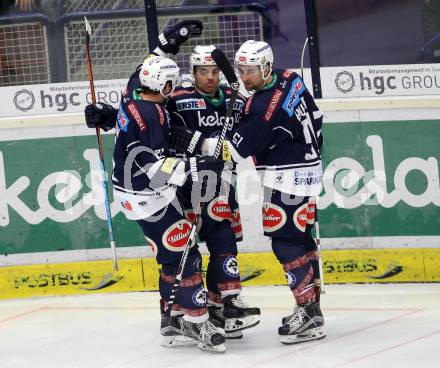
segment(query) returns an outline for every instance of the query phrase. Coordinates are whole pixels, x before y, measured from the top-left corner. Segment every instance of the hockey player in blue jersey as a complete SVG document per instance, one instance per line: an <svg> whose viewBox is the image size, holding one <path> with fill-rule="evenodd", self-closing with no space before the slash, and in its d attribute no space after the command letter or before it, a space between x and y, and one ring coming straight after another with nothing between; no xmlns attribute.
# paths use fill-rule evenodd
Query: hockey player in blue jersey
<svg viewBox="0 0 440 368"><path fill-rule="evenodd" d="M112 179L115 197L121 204L128 219L137 220L149 245L154 249L157 262L162 266L159 281L159 291L163 300L168 300L180 261L183 248L187 241L191 224L185 217L183 210L188 204L179 192L183 186L191 186L192 182L198 180L202 181L202 175L208 173L220 175L226 170L232 169L224 161L206 157L201 157L188 159L175 157L170 153L168 144L170 120L168 112L164 106L167 98L173 91L179 78L179 69L173 60L155 56L146 59L138 72L141 85L133 96L123 98L117 116L117 137L114 153L114 167ZM176 312L172 311L170 324L161 325L161 333L165 336L168 346L197 343L201 349L219 352L225 351L224 338L209 320L201 270L201 256L196 245L190 250L175 304ZM88 125L103 126L93 122L97 105L86 108L86 118ZM216 182L207 184L216 186Z"/></svg>
<svg viewBox="0 0 440 368"><path fill-rule="evenodd" d="M321 132L322 115L299 75L289 70L273 69L273 54L271 48L267 43L259 41L247 41L238 50L235 57L235 63L246 90L251 93L242 111L240 125L232 133L232 138L225 141L224 146L234 162L239 162L249 156L253 156L256 168L261 177L264 190L263 217L263 226L265 235L271 238L273 252L283 267L290 288L296 303L295 311L289 316L284 317L278 331L281 343L290 344L326 337L321 329L324 321L319 302L319 270L317 266L316 245L311 236L311 231L314 219L314 203L311 198L320 194L322 178L321 151L323 139ZM183 131L173 137L173 143L183 149L197 136L197 132ZM218 139L203 139L202 148L203 154L211 154Z"/></svg>
<svg viewBox="0 0 440 368"><path fill-rule="evenodd" d="M224 329L226 338L239 338L243 336L242 330L255 326L259 321L260 310L246 305L240 295L241 287L240 276L237 258L237 241L242 239L242 230L238 205L235 199L235 192L234 187L226 184L228 193L224 193L215 198L204 206L198 230L198 234L201 240L205 241L210 254L206 277L208 293L208 308L211 321L218 327ZM194 82L194 87L178 87L167 102L167 108L171 116L171 124L173 129L181 127L199 130L204 138L218 137L225 122L225 117L231 93L231 87L220 86L220 70L210 55L216 46L196 46L190 57L190 67ZM245 97L238 95L233 107L232 124L230 123L229 132L238 126L241 110L245 102ZM185 154L190 157L192 153L188 149Z"/></svg>

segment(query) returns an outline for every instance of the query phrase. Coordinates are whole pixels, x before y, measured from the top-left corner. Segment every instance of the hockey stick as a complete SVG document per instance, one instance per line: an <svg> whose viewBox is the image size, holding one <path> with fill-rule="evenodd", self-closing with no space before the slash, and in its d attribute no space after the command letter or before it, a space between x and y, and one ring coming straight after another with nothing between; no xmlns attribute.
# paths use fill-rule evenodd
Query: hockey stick
<svg viewBox="0 0 440 368"><path fill-rule="evenodd" d="M319 196L315 196L315 239L317 247L318 263L320 278L320 293L325 294L324 283L323 262L322 264L321 248L320 233L318 217L318 208L317 210ZM303 73L304 57L306 47L308 44L308 38L307 36L303 46L301 57L301 78L304 79Z"/></svg>
<svg viewBox="0 0 440 368"><path fill-rule="evenodd" d="M104 201L106 210L107 224L111 249L112 253L114 270L117 272L118 268L116 250L116 244L114 240L113 230L110 207L108 192L108 182L105 167L102 149L102 145L100 132L100 128L96 126L96 134L99 153L100 165L101 172L103 176L103 183ZM85 21L86 33L86 59L89 79L90 87L90 91L93 104L96 104L96 99L92 69L91 59L90 54L90 49L91 27L86 17L84 17Z"/></svg>
<svg viewBox="0 0 440 368"><path fill-rule="evenodd" d="M232 91L228 106L224 124L214 152L214 158L219 158L222 146L225 140L227 131L232 121L231 117L233 112L233 106L238 95L239 87L238 79L232 67L224 53L219 49L215 49L210 53L213 59L226 78L232 89ZM187 242L183 251L180 263L178 267L177 272L171 293L167 304L167 308L165 312L165 316L170 317L171 313L180 284L186 262L189 252L195 241L195 233L198 221L203 209L203 203L199 203L195 216L193 220Z"/></svg>
<svg viewBox="0 0 440 368"><path fill-rule="evenodd" d="M315 196L315 239L317 247L318 261L319 271L320 277L320 281L319 285L321 294L325 294L325 285L324 280L323 265L321 253L321 248L320 231L318 217L318 200L319 196Z"/></svg>

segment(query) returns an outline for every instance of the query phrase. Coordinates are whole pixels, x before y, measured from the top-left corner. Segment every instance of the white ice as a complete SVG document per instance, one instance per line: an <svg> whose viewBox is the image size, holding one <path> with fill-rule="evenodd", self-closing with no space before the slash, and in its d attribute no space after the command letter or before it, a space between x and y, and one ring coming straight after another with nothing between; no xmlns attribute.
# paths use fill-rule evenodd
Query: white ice
<svg viewBox="0 0 440 368"><path fill-rule="evenodd" d="M292 308L292 297L287 287L245 287L243 293L246 302L262 308L262 319L260 325L245 332L245 337L241 340L226 342L227 350L225 354L208 353L193 347L175 348L173 349L160 347L158 292L107 294L72 297L56 297L20 300L0 300L0 368L7 368L102 368L152 368L156 367L227 368L275 367L304 368L320 367L429 368L440 367L440 284L389 284L384 285L328 285L321 302L326 321L325 328L327 336L324 340L287 346L281 344L278 339L277 330L281 317L290 313Z"/></svg>

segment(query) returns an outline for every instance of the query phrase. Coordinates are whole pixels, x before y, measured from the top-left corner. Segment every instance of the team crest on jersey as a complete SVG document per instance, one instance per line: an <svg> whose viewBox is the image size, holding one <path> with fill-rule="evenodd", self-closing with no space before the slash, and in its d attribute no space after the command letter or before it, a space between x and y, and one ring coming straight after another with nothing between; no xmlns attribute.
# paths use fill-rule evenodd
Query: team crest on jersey
<svg viewBox="0 0 440 368"><path fill-rule="evenodd" d="M306 226L308 219L308 203L306 203L302 205L294 212L293 219L295 225L301 232L305 232Z"/></svg>
<svg viewBox="0 0 440 368"><path fill-rule="evenodd" d="M176 103L176 107L178 111L193 110L197 110L206 109L206 103L204 99L192 98L188 98L190 99L185 99L177 101Z"/></svg>
<svg viewBox="0 0 440 368"><path fill-rule="evenodd" d="M292 85L283 103L282 108L286 111L290 118L291 116L292 118L294 111L295 107L299 104L300 100L300 97L305 90L306 89L304 83L300 77L298 77L293 80Z"/></svg>
<svg viewBox="0 0 440 368"><path fill-rule="evenodd" d="M158 248L156 243L150 238L146 236L145 237L146 241L148 246L154 255L155 257L157 254Z"/></svg>
<svg viewBox="0 0 440 368"><path fill-rule="evenodd" d="M207 293L203 286L202 285L192 296L192 300L194 304L200 307L204 307L206 305L207 299Z"/></svg>
<svg viewBox="0 0 440 368"><path fill-rule="evenodd" d="M238 263L236 258L234 255L230 255L224 260L223 265L223 271L228 275L232 277L237 277L239 276L239 272Z"/></svg>
<svg viewBox="0 0 440 368"><path fill-rule="evenodd" d="M231 209L226 197L222 196L221 196L214 199L209 203L207 211L208 211L208 215L213 219L217 221L227 220L231 220L232 216Z"/></svg>
<svg viewBox="0 0 440 368"><path fill-rule="evenodd" d="M293 272L289 271L288 271L284 273L289 287L292 288L294 287L297 281L297 279Z"/></svg>
<svg viewBox="0 0 440 368"><path fill-rule="evenodd" d="M191 227L191 223L185 219L183 219L176 222L167 229L164 233L162 237L162 242L165 247L169 250L175 252L181 252L186 244L189 236Z"/></svg>
<svg viewBox="0 0 440 368"><path fill-rule="evenodd" d="M240 239L243 235L241 220L240 212L239 209L235 209L232 214L231 219L231 226L236 238L236 239Z"/></svg>
<svg viewBox="0 0 440 368"><path fill-rule="evenodd" d="M272 232L277 230L284 226L286 222L287 217L285 211L281 207L276 205L269 202L265 202L262 207L263 223L263 228L265 232Z"/></svg>
<svg viewBox="0 0 440 368"><path fill-rule="evenodd" d="M127 132L129 121L129 120L122 106L121 106L118 113L117 118L117 122L120 130Z"/></svg>
<svg viewBox="0 0 440 368"><path fill-rule="evenodd" d="M195 211L192 209L188 209L184 211L185 218L190 222L192 223L195 221L196 215ZM197 232L199 232L202 226L202 218L201 215L198 219L196 229Z"/></svg>

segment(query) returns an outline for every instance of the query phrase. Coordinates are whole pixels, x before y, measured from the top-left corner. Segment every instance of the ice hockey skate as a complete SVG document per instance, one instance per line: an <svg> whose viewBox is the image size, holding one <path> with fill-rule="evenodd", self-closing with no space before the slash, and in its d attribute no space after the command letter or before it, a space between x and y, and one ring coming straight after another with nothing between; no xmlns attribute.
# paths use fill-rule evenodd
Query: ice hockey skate
<svg viewBox="0 0 440 368"><path fill-rule="evenodd" d="M225 338L220 334L215 326L208 320L202 321L204 322L195 323L187 321L183 318L180 320L182 328L182 332L185 337L190 337L196 340L199 348L202 350L221 353L226 351L226 347L224 346Z"/></svg>
<svg viewBox="0 0 440 368"><path fill-rule="evenodd" d="M224 327L225 333L230 333L239 331L253 327L257 325L260 321L260 309L255 307L250 307L244 302L239 294L226 296L222 300L224 305L223 314L225 321L225 325Z"/></svg>
<svg viewBox="0 0 440 368"><path fill-rule="evenodd" d="M161 318L161 326L160 330L162 335L162 340L161 345L164 347L177 347L193 345L197 344L197 340L189 336L183 335L181 325L183 317L183 314L181 314L170 316L166 316L163 314Z"/></svg>
<svg viewBox="0 0 440 368"><path fill-rule="evenodd" d="M312 340L316 340L324 338L326 336L321 328L324 324L324 319L318 302L313 302L313 303L298 306L296 311L291 315L283 318L283 325L279 327L278 332L280 336L280 342L284 344L294 344Z"/></svg>
<svg viewBox="0 0 440 368"><path fill-rule="evenodd" d="M225 323L226 319L223 315L223 306L219 306L212 305L208 306L209 319L221 334L227 339L240 339L244 336L242 331L235 331L226 333L225 330Z"/></svg>

